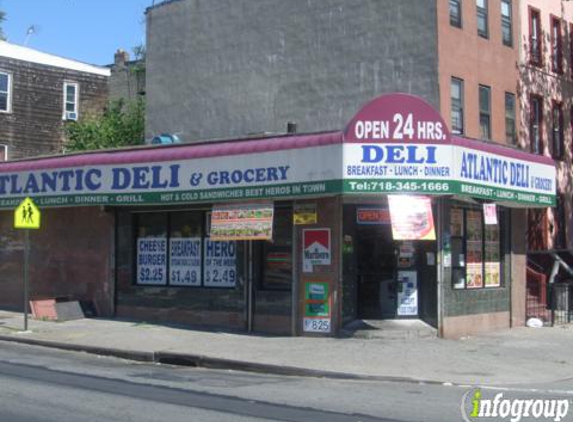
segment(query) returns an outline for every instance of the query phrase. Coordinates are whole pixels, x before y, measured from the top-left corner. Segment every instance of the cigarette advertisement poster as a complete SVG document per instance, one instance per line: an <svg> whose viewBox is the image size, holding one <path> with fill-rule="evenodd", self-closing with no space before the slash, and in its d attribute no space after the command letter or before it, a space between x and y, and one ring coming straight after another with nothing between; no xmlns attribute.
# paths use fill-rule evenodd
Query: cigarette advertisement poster
<svg viewBox="0 0 573 422"><path fill-rule="evenodd" d="M330 288L328 282L316 281L309 281L305 283L304 314L303 328L304 332L330 333L331 329L330 298Z"/></svg>
<svg viewBox="0 0 573 422"><path fill-rule="evenodd" d="M254 204L228 205L214 206L211 215L211 224L210 231L211 239L215 241L242 240L272 240L274 207L272 203L258 203Z"/></svg>
<svg viewBox="0 0 573 422"><path fill-rule="evenodd" d="M392 230L394 240L435 240L436 238L430 197L421 196L389 195L388 197Z"/></svg>
<svg viewBox="0 0 573 422"><path fill-rule="evenodd" d="M313 272L313 265L331 265L331 240L330 229L326 228L327 229L303 229L303 272Z"/></svg>

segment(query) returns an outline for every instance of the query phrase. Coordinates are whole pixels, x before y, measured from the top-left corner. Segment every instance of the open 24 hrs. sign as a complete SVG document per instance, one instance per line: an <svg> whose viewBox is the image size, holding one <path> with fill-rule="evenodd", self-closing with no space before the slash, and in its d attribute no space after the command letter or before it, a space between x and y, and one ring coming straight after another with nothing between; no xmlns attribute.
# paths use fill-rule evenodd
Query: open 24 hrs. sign
<svg viewBox="0 0 573 422"><path fill-rule="evenodd" d="M412 141L420 139L443 141L447 138L442 122L438 121L433 121L415 120L412 112L405 115L396 112L391 120L357 120L354 126L354 135L357 140L374 140L378 141L391 140L398 141L407 140Z"/></svg>

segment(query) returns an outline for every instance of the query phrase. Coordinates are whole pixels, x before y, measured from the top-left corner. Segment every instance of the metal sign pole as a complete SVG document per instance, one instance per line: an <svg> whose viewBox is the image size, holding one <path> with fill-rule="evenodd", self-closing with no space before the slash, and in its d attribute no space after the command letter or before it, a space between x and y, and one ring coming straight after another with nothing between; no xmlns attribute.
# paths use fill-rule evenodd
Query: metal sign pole
<svg viewBox="0 0 573 422"><path fill-rule="evenodd" d="M28 316L29 288L28 290L29 284L29 229L25 229L25 235L24 258L24 309L24 331L28 331Z"/></svg>
<svg viewBox="0 0 573 422"><path fill-rule="evenodd" d="M24 331L28 331L29 286L29 266L30 244L29 233L30 229L40 229L41 224L41 212L34 203L31 198L25 198L18 206L14 213L14 229L25 229L24 250L24 263L23 286L23 296L24 304L23 308L24 316Z"/></svg>

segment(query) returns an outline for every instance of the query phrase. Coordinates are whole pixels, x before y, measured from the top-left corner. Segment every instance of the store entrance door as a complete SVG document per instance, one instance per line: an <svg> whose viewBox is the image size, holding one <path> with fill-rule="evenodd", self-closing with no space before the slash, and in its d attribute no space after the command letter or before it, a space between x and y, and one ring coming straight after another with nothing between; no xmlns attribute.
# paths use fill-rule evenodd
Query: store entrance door
<svg viewBox="0 0 573 422"><path fill-rule="evenodd" d="M357 230L358 306L358 316L363 319L382 319L395 318L397 314L397 304L398 286L396 270L397 253L395 244L392 238L391 229L389 225L363 227Z"/></svg>

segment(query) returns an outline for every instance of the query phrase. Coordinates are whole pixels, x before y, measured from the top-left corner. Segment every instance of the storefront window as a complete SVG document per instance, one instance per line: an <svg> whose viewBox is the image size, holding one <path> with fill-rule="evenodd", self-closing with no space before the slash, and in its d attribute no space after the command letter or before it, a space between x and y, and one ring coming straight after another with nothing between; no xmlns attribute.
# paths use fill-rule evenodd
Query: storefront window
<svg viewBox="0 0 573 422"><path fill-rule="evenodd" d="M482 248L483 239L482 234L483 231L481 213L478 211L466 211L466 241L467 261L466 276L467 274L466 284L466 288L479 288L483 287L483 273L482 269L483 265Z"/></svg>
<svg viewBox="0 0 573 422"><path fill-rule="evenodd" d="M157 285L229 288L235 287L237 279L237 246L235 241L211 241L209 237L205 235L204 224L206 220L206 213L202 211L179 211L181 212L143 213L136 215L136 285Z"/></svg>
<svg viewBox="0 0 573 422"><path fill-rule="evenodd" d="M261 242L262 254L262 274L260 286L262 290L290 290L292 283L292 218L292 207L277 207L275 211L272 242Z"/></svg>
<svg viewBox="0 0 573 422"><path fill-rule="evenodd" d="M501 283L501 274L500 272L501 268L500 264L501 260L500 234L499 225L484 225L485 237L484 241L485 251L485 287L500 287Z"/></svg>
<svg viewBox="0 0 573 422"><path fill-rule="evenodd" d="M499 224L484 225L483 211L475 209L452 208L450 216L450 221L452 272L452 284L454 289L476 289L498 287L502 286L502 277L501 273L502 263L502 241Z"/></svg>
<svg viewBox="0 0 573 422"><path fill-rule="evenodd" d="M464 221L464 214L462 209L451 209L451 223L450 227L451 239L451 252L453 284L454 288L465 288L465 251L464 234L465 230Z"/></svg>

